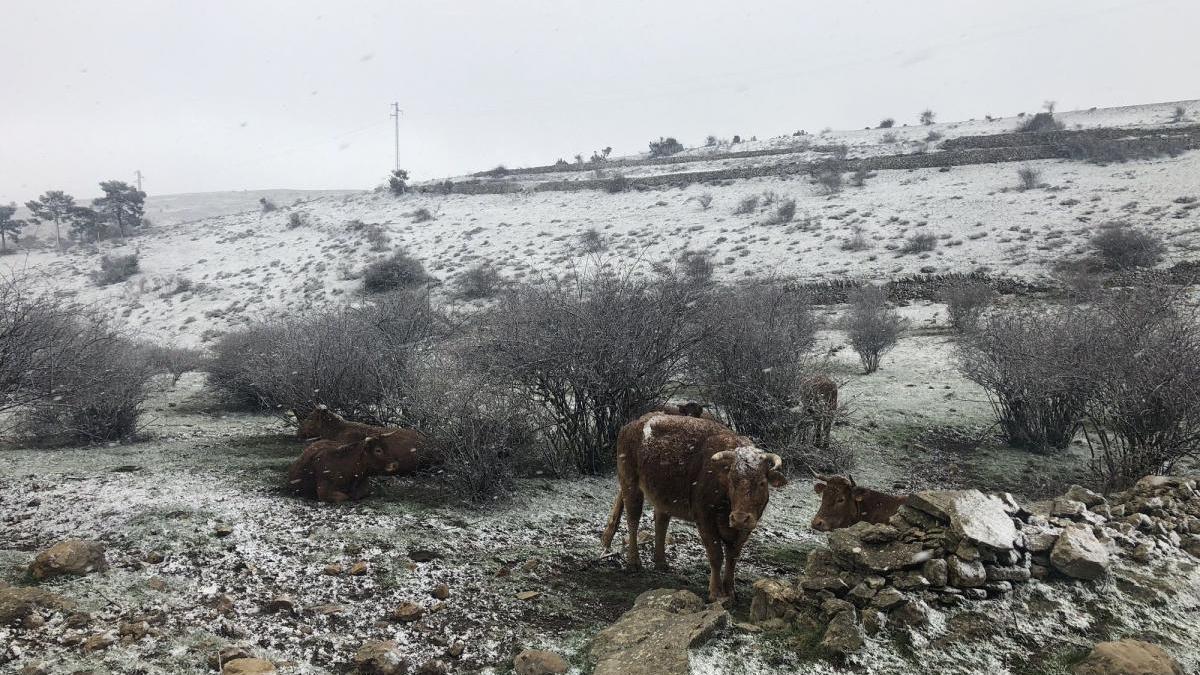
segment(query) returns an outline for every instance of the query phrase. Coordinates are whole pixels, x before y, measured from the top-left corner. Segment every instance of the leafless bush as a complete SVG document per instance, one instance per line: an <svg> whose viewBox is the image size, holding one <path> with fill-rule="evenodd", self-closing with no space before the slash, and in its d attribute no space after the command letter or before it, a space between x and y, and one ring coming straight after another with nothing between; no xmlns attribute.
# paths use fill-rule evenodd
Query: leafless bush
<svg viewBox="0 0 1200 675"><path fill-rule="evenodd" d="M120 255L104 255L100 262L100 269L95 275L95 280L98 285L108 285L124 281L138 272L139 268L139 259L137 253Z"/></svg>
<svg viewBox="0 0 1200 675"><path fill-rule="evenodd" d="M864 187L867 180L876 177L875 173L870 171L863 166L859 166L851 175L851 184L856 187Z"/></svg>
<svg viewBox="0 0 1200 675"><path fill-rule="evenodd" d="M1019 189L1024 190L1031 190L1037 188L1041 182L1041 172L1030 166L1025 166L1018 169L1017 173L1019 181Z"/></svg>
<svg viewBox="0 0 1200 675"><path fill-rule="evenodd" d="M595 227L585 230L580 236L580 242L585 253L592 254L600 253L607 248L607 244L599 231Z"/></svg>
<svg viewBox="0 0 1200 675"><path fill-rule="evenodd" d="M866 373L873 373L878 369L883 355L895 347L905 323L896 311L888 306L885 291L878 286L865 286L850 295L850 308L845 320L845 325L852 347L858 354Z"/></svg>
<svg viewBox="0 0 1200 675"><path fill-rule="evenodd" d="M706 210L710 208L714 197L709 193L705 193L700 195L693 197L701 207L702 209Z"/></svg>
<svg viewBox="0 0 1200 675"><path fill-rule="evenodd" d="M630 184L629 179L623 174L618 172L613 174L610 178L605 181L604 187L606 192L613 194L620 193L628 191Z"/></svg>
<svg viewBox="0 0 1200 675"><path fill-rule="evenodd" d="M813 472L832 475L845 475L855 468L857 461L856 447L850 442L832 438L826 447L818 447L808 443L800 442L771 446L771 451L781 455L784 460L784 468L792 475L809 475Z"/></svg>
<svg viewBox="0 0 1200 675"><path fill-rule="evenodd" d="M416 360L409 369L408 386L404 402L398 406L404 410L405 420L423 433L434 451L442 457L443 476L456 493L475 501L485 501L509 496L514 488L514 479L520 470L543 472L543 458L536 455L540 445L538 431L535 426L537 415L529 400L465 367L457 358L445 353L430 353ZM571 468L569 464L549 470L554 474Z"/></svg>
<svg viewBox="0 0 1200 675"><path fill-rule="evenodd" d="M223 336L213 348L214 356L208 365L211 384L237 404L261 407L281 414L291 410L302 417L321 404L351 419L381 421L397 418L399 413L383 405L396 399L406 386L406 368L412 353L425 347L429 339L446 328L436 310L431 307L426 296L415 294L398 294L364 307L340 307L313 311L302 317L261 322Z"/></svg>
<svg viewBox="0 0 1200 675"><path fill-rule="evenodd" d="M771 216L769 220L769 224L782 224L791 222L795 215L796 209L796 204L795 200L790 198L782 201Z"/></svg>
<svg viewBox="0 0 1200 675"><path fill-rule="evenodd" d="M425 207L420 207L410 214L413 223L422 223L434 220L435 216Z"/></svg>
<svg viewBox="0 0 1200 675"><path fill-rule="evenodd" d="M892 118L885 118L880 121L877 127L883 129L892 128L896 121Z"/></svg>
<svg viewBox="0 0 1200 675"><path fill-rule="evenodd" d="M621 426L637 411L652 402L669 398L678 386L675 380L687 352L704 338L696 286L674 277L646 277L637 268L607 266L596 263L561 282L517 285L500 296L496 308L482 319L474 354L479 367L515 389L538 406L553 423L547 431L549 441L561 455L571 456L584 473L596 473L612 466L611 449Z"/></svg>
<svg viewBox="0 0 1200 675"><path fill-rule="evenodd" d="M1054 118L1053 112L1047 111L1037 113L1032 116L1026 117L1023 120L1018 126L1017 131L1023 133L1042 133L1062 130L1064 127L1063 123Z"/></svg>
<svg viewBox="0 0 1200 675"><path fill-rule="evenodd" d="M492 265L486 262L473 265L459 275L456 281L456 295L461 298L469 300L490 298L495 296L500 290L503 280L498 270Z"/></svg>
<svg viewBox="0 0 1200 675"><path fill-rule="evenodd" d="M1107 489L1124 489L1144 475L1169 473L1184 457L1196 457L1200 443L1200 366L1200 324L1194 307L1188 306L1177 289L1135 288L1102 301L1098 306L1098 330L1093 331L1093 348L1098 354L1091 367L1090 396L1085 406L1092 472Z"/></svg>
<svg viewBox="0 0 1200 675"><path fill-rule="evenodd" d="M1139 267L1152 267L1159 262L1164 251L1164 245L1160 239L1149 233L1134 229L1126 223L1116 222L1104 226L1089 242L1109 268L1116 269L1127 269Z"/></svg>
<svg viewBox="0 0 1200 675"><path fill-rule="evenodd" d="M870 249L871 245L865 236L863 229L859 226L855 226L851 237L842 242L841 249L845 251L852 251L856 252Z"/></svg>
<svg viewBox="0 0 1200 675"><path fill-rule="evenodd" d="M176 384L184 373L202 370L206 360L202 352L194 348L181 347L171 344L160 344L144 343L139 345L140 353L151 373L169 373L172 377L172 382Z"/></svg>
<svg viewBox="0 0 1200 675"><path fill-rule="evenodd" d="M651 158L664 157L676 154L685 150L680 142L673 137L660 138L658 141L649 141L649 153Z"/></svg>
<svg viewBox="0 0 1200 675"><path fill-rule="evenodd" d="M679 256L679 271L687 281L698 286L703 286L710 283L715 273L716 266L710 253L703 251L686 250Z"/></svg>
<svg viewBox="0 0 1200 675"><path fill-rule="evenodd" d="M290 229L293 229L306 226L310 224L309 214L304 211L294 211L289 214L287 224Z"/></svg>
<svg viewBox="0 0 1200 675"><path fill-rule="evenodd" d="M390 256L367 265L363 272L363 289L369 293L381 293L399 290L411 290L427 283L431 280L420 261L402 251L397 251Z"/></svg>
<svg viewBox="0 0 1200 675"><path fill-rule="evenodd" d="M913 254L932 251L937 247L937 237L931 233L916 233L907 239L900 249L901 254Z"/></svg>
<svg viewBox="0 0 1200 675"><path fill-rule="evenodd" d="M955 284L946 289L943 295L943 299L947 306L947 312L950 325L960 332L966 332L974 329L983 313L991 306L995 299L997 293L987 284L982 282L966 280Z"/></svg>
<svg viewBox="0 0 1200 675"><path fill-rule="evenodd" d="M801 403L798 399L802 381L813 372L813 347L818 324L805 297L778 279L750 281L734 287L717 289L706 313L722 318L711 326L710 337L696 347L689 361L692 378L704 393L706 399L716 404L740 432L772 442L780 442L790 439L800 421L792 409Z"/></svg>
<svg viewBox="0 0 1200 675"><path fill-rule="evenodd" d="M959 367L965 377L979 385L986 391L1007 440L1010 444L1037 452L1066 449L1081 425L1092 384L1088 375L1095 353L1089 345L1095 336L1093 316L1077 306L1042 310L1011 310L987 314L980 320L977 330L965 336L960 344Z"/></svg>
<svg viewBox="0 0 1200 675"><path fill-rule="evenodd" d="M757 209L759 204L759 195L750 195L741 200L733 213L736 215L741 215L754 213Z"/></svg>

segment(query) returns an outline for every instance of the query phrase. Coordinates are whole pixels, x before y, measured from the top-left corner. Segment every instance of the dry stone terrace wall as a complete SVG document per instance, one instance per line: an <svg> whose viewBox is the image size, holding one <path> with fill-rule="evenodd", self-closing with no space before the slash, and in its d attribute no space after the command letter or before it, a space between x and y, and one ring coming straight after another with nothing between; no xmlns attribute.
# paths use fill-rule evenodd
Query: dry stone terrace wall
<svg viewBox="0 0 1200 675"><path fill-rule="evenodd" d="M1022 507L1009 494L987 495L975 490L915 493L887 524L862 523L830 533L828 546L811 551L803 574L796 580L764 579L756 582L750 620L767 626L785 624L802 613L821 615L827 624L822 644L829 651L849 654L864 646L867 637L892 624L916 629L928 624L934 611L949 611L979 600L1003 598L1023 584L1055 580L1066 583L1090 583L1104 578L1116 558L1143 565L1165 556L1200 556L1200 495L1197 478L1146 476L1128 491L1106 497L1076 485L1059 498Z"/></svg>
<svg viewBox="0 0 1200 675"><path fill-rule="evenodd" d="M991 148L1036 145L1058 145L1083 137L1100 140L1112 140L1172 136L1193 137L1200 135L1200 125L1180 125L1168 127L1125 128L1120 127L1036 132L1015 132L998 134L957 137L945 140L941 146L946 149Z"/></svg>

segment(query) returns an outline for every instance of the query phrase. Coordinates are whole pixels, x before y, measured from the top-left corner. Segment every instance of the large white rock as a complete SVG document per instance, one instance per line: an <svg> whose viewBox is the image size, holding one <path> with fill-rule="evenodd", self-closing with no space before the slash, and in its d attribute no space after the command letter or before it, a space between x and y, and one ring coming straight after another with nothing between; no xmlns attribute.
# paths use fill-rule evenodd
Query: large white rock
<svg viewBox="0 0 1200 675"><path fill-rule="evenodd" d="M1106 549L1095 537L1090 527L1083 525L1073 524L1065 527L1051 551L1050 560L1054 568L1070 577L1087 580L1097 579L1106 572L1109 564L1109 555Z"/></svg>
<svg viewBox="0 0 1200 675"><path fill-rule="evenodd" d="M1013 548L1018 533L1011 517L1007 512L1005 502L1000 498L975 490L933 491L915 493L909 497L908 504L913 507L949 522L952 530L973 544L986 546L996 550L1008 550Z"/></svg>

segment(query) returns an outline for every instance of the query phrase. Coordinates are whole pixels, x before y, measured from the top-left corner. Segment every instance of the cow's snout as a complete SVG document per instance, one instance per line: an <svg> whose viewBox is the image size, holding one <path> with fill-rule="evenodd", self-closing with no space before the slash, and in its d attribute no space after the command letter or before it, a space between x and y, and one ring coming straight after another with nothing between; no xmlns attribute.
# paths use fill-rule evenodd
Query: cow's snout
<svg viewBox="0 0 1200 675"><path fill-rule="evenodd" d="M825 532L831 529L828 525L823 518L818 517L813 519L811 526L814 530Z"/></svg>
<svg viewBox="0 0 1200 675"><path fill-rule="evenodd" d="M385 466L385 471L390 474L398 472L400 467L398 462L390 462Z"/></svg>
<svg viewBox="0 0 1200 675"><path fill-rule="evenodd" d="M738 530L747 531L754 529L757 523L757 519L753 514L742 511L735 511L730 514L729 522L731 527Z"/></svg>

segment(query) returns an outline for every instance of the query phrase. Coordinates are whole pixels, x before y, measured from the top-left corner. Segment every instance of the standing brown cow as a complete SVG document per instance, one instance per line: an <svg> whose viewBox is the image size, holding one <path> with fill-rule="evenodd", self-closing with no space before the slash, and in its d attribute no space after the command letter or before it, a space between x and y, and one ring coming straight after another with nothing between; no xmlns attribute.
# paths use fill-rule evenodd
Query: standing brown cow
<svg viewBox="0 0 1200 675"><path fill-rule="evenodd" d="M637 543L644 496L648 497L654 509L655 534L654 561L658 569L666 568L665 540L671 517L695 522L710 564L709 596L713 600L733 596L735 567L745 543L763 513L769 499L769 486L780 487L787 481L778 470L783 462L778 455L759 451L748 438L741 437L719 423L703 419L650 412L622 427L616 447L619 488L602 541L605 551L610 547L624 510L628 526L628 564L633 570L641 569ZM720 575L724 561L724 578Z"/></svg>
<svg viewBox="0 0 1200 675"><path fill-rule="evenodd" d="M362 499L369 492L369 477L373 475L394 474L397 470L397 460L389 455L386 437L368 437L346 443L330 440L319 440L309 445L289 469L288 484L290 488L307 498L336 503Z"/></svg>
<svg viewBox="0 0 1200 675"><path fill-rule="evenodd" d="M804 419L801 440L807 443L810 429L812 430L812 445L818 448L827 448L830 440L831 430L837 412L839 391L837 384L825 375L811 375L800 382L800 406Z"/></svg>
<svg viewBox="0 0 1200 675"><path fill-rule="evenodd" d="M395 469L387 475L407 475L436 462L422 434L411 429L379 427L345 420L334 412L322 407L317 407L300 424L297 434L299 438L306 439L318 438L346 443L372 436L383 439L388 454L395 462Z"/></svg>
<svg viewBox="0 0 1200 675"><path fill-rule="evenodd" d="M814 491L822 497L822 502L811 524L812 528L819 531L828 531L848 527L858 522L886 523L907 500L907 496L896 496L856 485L852 476L826 476L813 472L819 482L814 484Z"/></svg>

